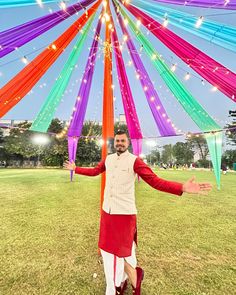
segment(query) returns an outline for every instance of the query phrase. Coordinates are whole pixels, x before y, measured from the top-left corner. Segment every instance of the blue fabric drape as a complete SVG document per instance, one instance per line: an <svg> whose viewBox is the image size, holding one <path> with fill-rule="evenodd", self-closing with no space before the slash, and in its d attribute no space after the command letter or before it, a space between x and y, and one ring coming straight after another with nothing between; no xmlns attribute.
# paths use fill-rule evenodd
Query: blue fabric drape
<svg viewBox="0 0 236 295"><path fill-rule="evenodd" d="M227 25L212 21L204 19L200 27L198 28L195 27L197 21L199 17L164 6L152 2L141 0L132 0L131 5L142 9L162 22L166 18L168 18L169 23L183 30L187 31L204 39L210 42L218 45L234 52L236 52L236 28Z"/></svg>

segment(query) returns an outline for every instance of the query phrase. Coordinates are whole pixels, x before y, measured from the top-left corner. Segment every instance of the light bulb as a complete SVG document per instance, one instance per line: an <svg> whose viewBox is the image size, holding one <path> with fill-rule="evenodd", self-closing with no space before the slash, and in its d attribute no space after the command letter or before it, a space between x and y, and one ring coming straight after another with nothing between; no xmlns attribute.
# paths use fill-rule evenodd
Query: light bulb
<svg viewBox="0 0 236 295"><path fill-rule="evenodd" d="M199 17L195 25L196 28L199 28L201 25L203 21L203 16Z"/></svg>
<svg viewBox="0 0 236 295"><path fill-rule="evenodd" d="M169 22L168 18L166 16L163 23L164 28L165 26L166 28Z"/></svg>

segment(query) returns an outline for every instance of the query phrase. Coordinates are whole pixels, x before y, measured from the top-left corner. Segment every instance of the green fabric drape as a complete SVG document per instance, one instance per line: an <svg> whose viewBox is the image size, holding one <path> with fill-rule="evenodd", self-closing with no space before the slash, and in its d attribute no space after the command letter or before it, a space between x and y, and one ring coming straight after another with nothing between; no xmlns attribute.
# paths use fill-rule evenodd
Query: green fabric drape
<svg viewBox="0 0 236 295"><path fill-rule="evenodd" d="M95 15L89 20L87 25L82 34L77 41L68 59L56 81L47 98L30 128L30 130L42 132L46 132L48 128L61 101L63 93L64 93L67 87L74 69L80 55L86 39L90 28L94 19Z"/></svg>

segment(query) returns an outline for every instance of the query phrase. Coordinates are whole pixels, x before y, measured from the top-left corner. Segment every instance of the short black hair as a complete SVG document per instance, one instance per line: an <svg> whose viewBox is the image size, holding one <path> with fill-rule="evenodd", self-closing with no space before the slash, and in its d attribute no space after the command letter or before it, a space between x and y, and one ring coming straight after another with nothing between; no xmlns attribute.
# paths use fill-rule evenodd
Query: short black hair
<svg viewBox="0 0 236 295"><path fill-rule="evenodd" d="M115 134L115 136L118 135L123 135L124 134L129 138L127 131L120 129L119 128Z"/></svg>

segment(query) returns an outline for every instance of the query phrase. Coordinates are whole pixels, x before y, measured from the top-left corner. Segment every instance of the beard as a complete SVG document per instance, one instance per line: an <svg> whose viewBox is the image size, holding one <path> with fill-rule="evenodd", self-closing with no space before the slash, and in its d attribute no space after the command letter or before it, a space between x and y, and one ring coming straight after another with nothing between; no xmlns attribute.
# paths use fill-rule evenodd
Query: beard
<svg viewBox="0 0 236 295"><path fill-rule="evenodd" d="M116 152L121 153L123 153L128 149L124 146L117 145L115 148L116 148Z"/></svg>

